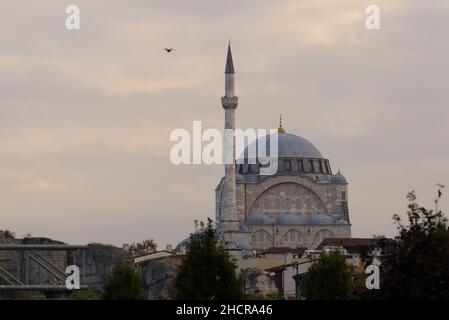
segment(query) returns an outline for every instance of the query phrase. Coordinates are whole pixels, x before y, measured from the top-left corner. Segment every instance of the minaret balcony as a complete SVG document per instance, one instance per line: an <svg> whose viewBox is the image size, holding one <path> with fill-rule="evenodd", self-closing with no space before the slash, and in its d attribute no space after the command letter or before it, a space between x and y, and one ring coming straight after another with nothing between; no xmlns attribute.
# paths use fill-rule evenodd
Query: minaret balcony
<svg viewBox="0 0 449 320"><path fill-rule="evenodd" d="M236 96L232 97L226 97L226 96L221 98L222 100L222 104L224 108L237 108L238 103L238 99L240 99Z"/></svg>

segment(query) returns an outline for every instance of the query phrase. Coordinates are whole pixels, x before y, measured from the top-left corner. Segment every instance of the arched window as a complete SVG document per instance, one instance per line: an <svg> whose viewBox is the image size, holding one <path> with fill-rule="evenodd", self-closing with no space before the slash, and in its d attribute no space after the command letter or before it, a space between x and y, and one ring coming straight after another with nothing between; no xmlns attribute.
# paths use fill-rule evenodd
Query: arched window
<svg viewBox="0 0 449 320"><path fill-rule="evenodd" d="M268 209L267 210L271 209L269 199L265 199L264 202L264 209Z"/></svg>
<svg viewBox="0 0 449 320"><path fill-rule="evenodd" d="M313 242L314 247L316 247L326 238L335 238L335 236L333 232L327 229L322 229L315 234Z"/></svg>
<svg viewBox="0 0 449 320"><path fill-rule="evenodd" d="M296 200L296 209L299 210L301 209L301 201L298 197Z"/></svg>
<svg viewBox="0 0 449 320"><path fill-rule="evenodd" d="M280 199L276 198L275 201L275 209L279 210L280 208Z"/></svg>
<svg viewBox="0 0 449 320"><path fill-rule="evenodd" d="M304 244L304 239L302 235L299 231L295 230L290 230L286 232L283 237L283 243L290 244L288 245L303 246Z"/></svg>
<svg viewBox="0 0 449 320"><path fill-rule="evenodd" d="M306 210L308 214L309 212L309 215L312 211L312 200L308 198L307 200L306 198Z"/></svg>
<svg viewBox="0 0 449 320"><path fill-rule="evenodd" d="M258 243L265 243L270 244L272 241L272 237L269 232L268 232L265 230L259 230L255 232L252 237L253 238L253 242Z"/></svg>
<svg viewBox="0 0 449 320"><path fill-rule="evenodd" d="M291 209L291 202L289 198L286 198L285 201L285 207L284 209L288 211L292 210Z"/></svg>

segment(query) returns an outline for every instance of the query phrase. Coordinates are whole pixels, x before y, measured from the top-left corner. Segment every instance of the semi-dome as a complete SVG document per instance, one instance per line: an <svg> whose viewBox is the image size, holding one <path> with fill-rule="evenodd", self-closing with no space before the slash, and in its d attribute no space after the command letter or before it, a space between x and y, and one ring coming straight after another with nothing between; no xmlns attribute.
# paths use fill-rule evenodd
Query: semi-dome
<svg viewBox="0 0 449 320"><path fill-rule="evenodd" d="M314 225L328 225L333 224L333 220L332 217L328 216L329 215L318 213L320 214L314 214L309 217L308 222L309 224Z"/></svg>
<svg viewBox="0 0 449 320"><path fill-rule="evenodd" d="M305 224L305 222L303 218L298 214L290 213L281 213L279 216L277 223L280 225L301 225Z"/></svg>
<svg viewBox="0 0 449 320"><path fill-rule="evenodd" d="M331 182L334 183L347 183L347 182L346 178L342 175L340 171L338 171L338 173L333 176L332 175Z"/></svg>
<svg viewBox="0 0 449 320"><path fill-rule="evenodd" d="M305 139L296 135L287 133L278 133L278 157L283 158L324 158L320 152L312 143ZM260 138L252 142L245 148L244 153L245 158L254 158L254 155L248 155L249 150L256 149L256 156L258 151L258 144L263 142L264 138ZM265 136L266 144L266 154L271 155L270 148L270 139L272 135Z"/></svg>
<svg viewBox="0 0 449 320"><path fill-rule="evenodd" d="M191 237L190 236L184 239L176 245L175 250L175 252L181 252L189 245L191 241Z"/></svg>
<svg viewBox="0 0 449 320"><path fill-rule="evenodd" d="M247 218L246 223L248 225L269 225L273 224L273 219L266 214L264 213L254 213Z"/></svg>

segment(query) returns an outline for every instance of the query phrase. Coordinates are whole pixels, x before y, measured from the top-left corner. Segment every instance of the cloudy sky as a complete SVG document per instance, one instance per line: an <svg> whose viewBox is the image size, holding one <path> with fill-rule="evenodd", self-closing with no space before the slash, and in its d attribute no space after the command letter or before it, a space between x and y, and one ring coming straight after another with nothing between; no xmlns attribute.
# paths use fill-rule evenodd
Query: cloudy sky
<svg viewBox="0 0 449 320"><path fill-rule="evenodd" d="M445 1L379 0L374 1L344 0L303 1L297 0L277 0L216 1L206 0L173 1L161 0L102 1L21 0L1 3L0 15L0 229L7 228L22 236L27 233L82 244L94 241L121 244L154 237L162 246L184 239L193 228L193 220L214 216L214 190L224 170L221 166L174 166L169 162L170 132L177 127L191 130L192 120L201 120L204 127L223 128L223 113L219 98L224 92L223 77L227 40L232 39L240 102L237 112L237 126L243 128L274 128L281 112L286 130L312 141L330 162L335 172L339 167L348 180L353 236L362 237L378 234L395 235L392 213L405 213L407 191L416 190L423 205L432 206L437 182L449 185L449 48L448 35L449 3ZM68 31L65 27L65 7L76 3L81 9L81 31ZM381 9L381 30L370 31L365 28L365 7L376 3ZM172 55L164 54L163 47L174 47L178 50ZM442 200L442 208L448 212L449 199Z"/></svg>

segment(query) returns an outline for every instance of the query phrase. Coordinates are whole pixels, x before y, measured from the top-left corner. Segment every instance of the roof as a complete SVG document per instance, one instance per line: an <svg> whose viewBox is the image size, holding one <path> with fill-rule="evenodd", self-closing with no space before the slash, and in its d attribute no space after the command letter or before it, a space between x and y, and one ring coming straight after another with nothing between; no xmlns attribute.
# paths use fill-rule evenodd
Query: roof
<svg viewBox="0 0 449 320"><path fill-rule="evenodd" d="M280 271L289 267L298 266L309 264L311 264L318 260L314 259L316 260L310 260L308 259L304 260L296 261L289 263L271 267L264 270L268 272L273 272Z"/></svg>
<svg viewBox="0 0 449 320"><path fill-rule="evenodd" d="M362 248L366 248L372 246L379 246L382 241L387 241L387 243L394 241L393 239L385 238L325 238L318 246L316 249L319 250L323 250L324 247L329 246L340 246L344 248L350 252L358 251Z"/></svg>
<svg viewBox="0 0 449 320"><path fill-rule="evenodd" d="M307 249L308 248L302 247L295 248L285 247L272 247L267 250L261 253L262 254L284 254L288 253L302 255Z"/></svg>
<svg viewBox="0 0 449 320"><path fill-rule="evenodd" d="M177 255L173 252L168 251L164 250L160 250L162 251L158 251L146 254L136 257L135 256L134 262L137 264L145 262L151 260L159 259L172 256L176 256Z"/></svg>

